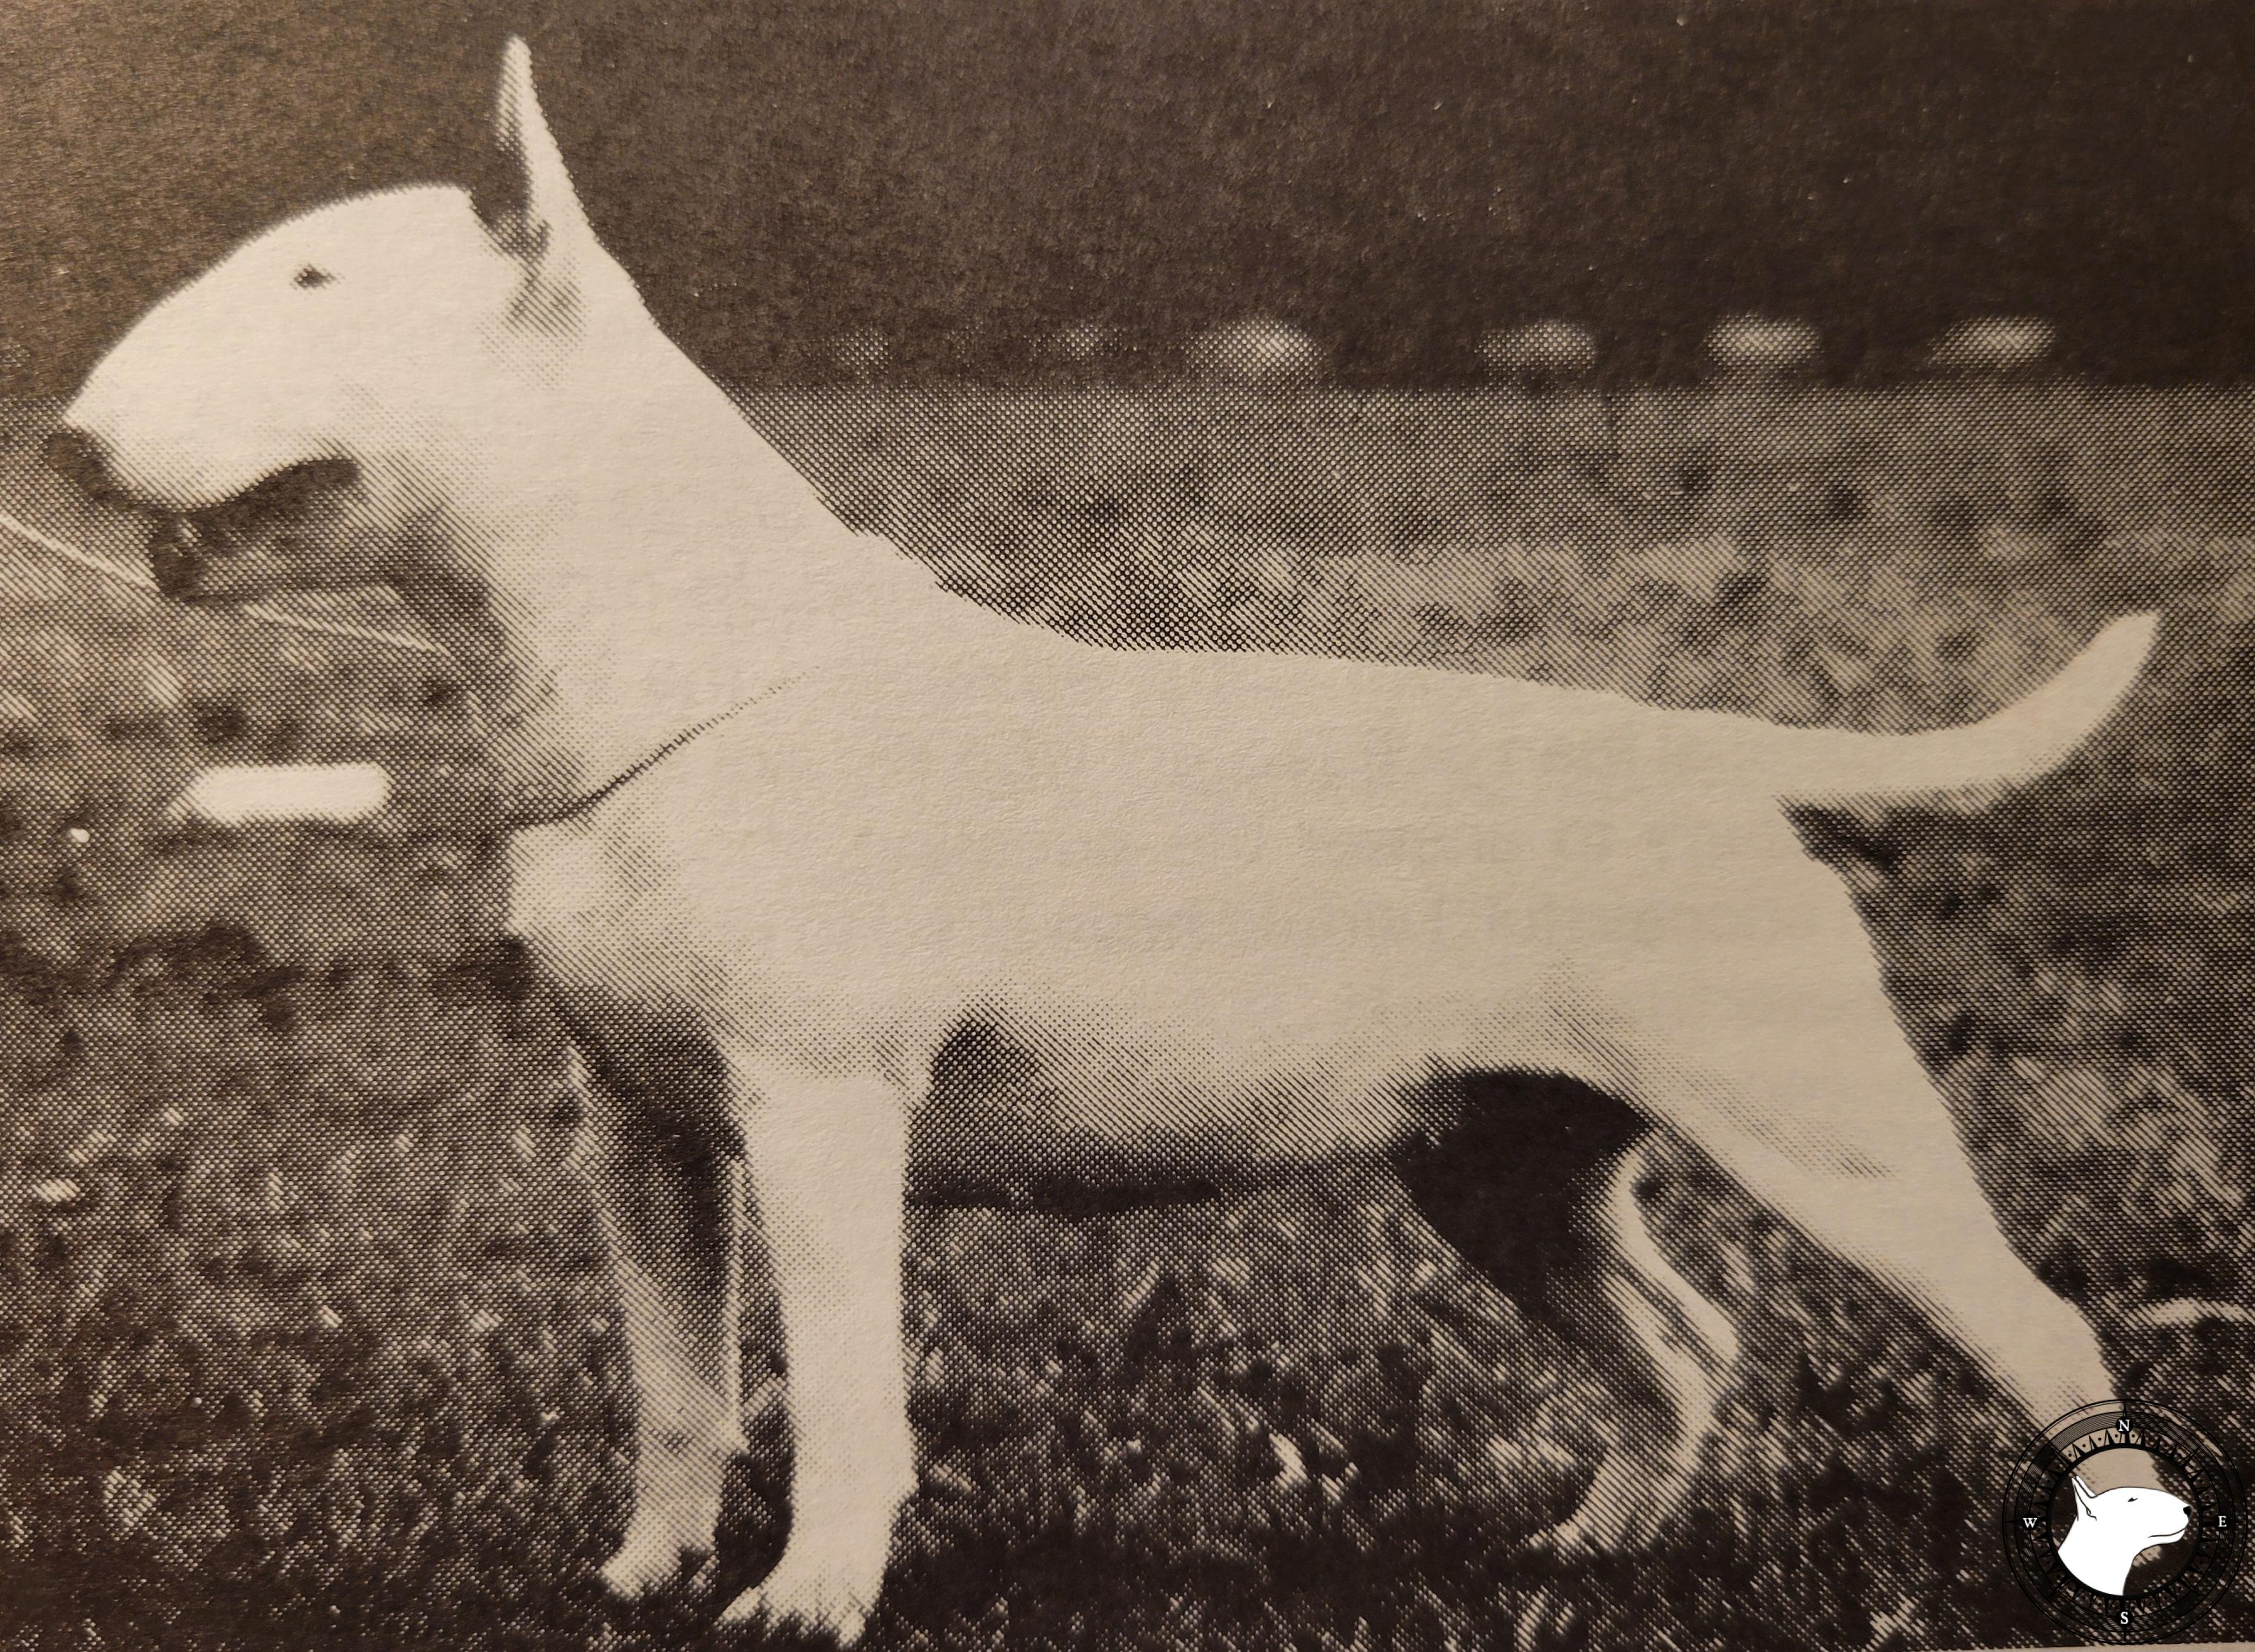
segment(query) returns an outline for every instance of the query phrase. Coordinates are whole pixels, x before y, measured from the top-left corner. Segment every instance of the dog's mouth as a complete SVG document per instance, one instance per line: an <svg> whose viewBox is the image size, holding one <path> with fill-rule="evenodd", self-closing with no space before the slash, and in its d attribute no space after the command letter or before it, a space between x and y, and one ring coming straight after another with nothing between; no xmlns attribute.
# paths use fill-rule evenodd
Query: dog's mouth
<svg viewBox="0 0 2255 1652"><path fill-rule="evenodd" d="M348 458L320 458L288 465L217 501L185 507L139 498L118 482L97 446L75 432L64 431L49 440L47 462L97 502L155 517L148 547L151 573L162 594L186 601L222 601L257 594L249 587L286 582L285 571L314 548L344 496L360 482L360 467Z"/></svg>
<svg viewBox="0 0 2255 1652"><path fill-rule="evenodd" d="M228 595L227 590L208 588L217 565L257 554L290 560L314 549L326 509L359 482L359 467L349 459L322 459L294 464L218 503L185 511L165 513L153 531L150 545L151 570L161 591L186 600Z"/></svg>

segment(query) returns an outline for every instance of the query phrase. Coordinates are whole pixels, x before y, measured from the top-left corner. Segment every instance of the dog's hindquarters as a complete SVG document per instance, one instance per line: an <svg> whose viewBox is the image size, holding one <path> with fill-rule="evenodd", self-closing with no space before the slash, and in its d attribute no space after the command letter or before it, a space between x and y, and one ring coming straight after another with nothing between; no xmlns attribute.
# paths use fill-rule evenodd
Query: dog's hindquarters
<svg viewBox="0 0 2255 1652"><path fill-rule="evenodd" d="M1613 960L1609 1060L1626 1096L1682 1129L1752 1193L1825 1246L1899 1290L1962 1346L2036 1425L2111 1392L2098 1341L2082 1315L2048 1289L2007 1244L1944 1103L1898 1023L1860 915L1834 875L1813 861L1776 859L1761 878L1732 880L1730 913L1694 943L1682 931L1652 934Z"/></svg>
<svg viewBox="0 0 2255 1652"><path fill-rule="evenodd" d="M1431 1220L1492 1276L1586 1349L1624 1405L1617 1428L1626 1447L1600 1468L1580 1511L1552 1536L1598 1543L1653 1537L1689 1482L1736 1339L1728 1321L1694 1291L1654 1246L1634 1195L1646 1120L1677 1128L1757 1199L1842 1258L1869 1269L1951 1337L2034 1425L2112 1392L2107 1366L2090 1324L2041 1283L2006 1241L1940 1096L1897 1023L1859 914L1830 870L1784 847L1790 827L1749 815L1718 827L1699 867L1672 883L1661 907L1625 907L1584 931L1576 959L1574 1086L1556 1082L1542 1124L1581 1135L1573 1176L1547 1183L1510 1171L1527 1132L1484 1130L1477 1104L1466 1130L1423 1167L1413 1155L1405 1177ZM1528 1203L1479 1199L1483 1177Z"/></svg>

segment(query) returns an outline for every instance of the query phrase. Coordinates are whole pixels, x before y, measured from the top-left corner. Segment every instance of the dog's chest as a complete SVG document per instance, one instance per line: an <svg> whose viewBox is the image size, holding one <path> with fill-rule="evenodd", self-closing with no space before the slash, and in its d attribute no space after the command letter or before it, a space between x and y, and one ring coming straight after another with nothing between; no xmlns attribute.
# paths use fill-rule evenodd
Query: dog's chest
<svg viewBox="0 0 2255 1652"><path fill-rule="evenodd" d="M543 969L566 996L688 1009L700 972L688 952L697 936L659 845L599 815L535 826L514 834L507 847L508 931L525 944Z"/></svg>

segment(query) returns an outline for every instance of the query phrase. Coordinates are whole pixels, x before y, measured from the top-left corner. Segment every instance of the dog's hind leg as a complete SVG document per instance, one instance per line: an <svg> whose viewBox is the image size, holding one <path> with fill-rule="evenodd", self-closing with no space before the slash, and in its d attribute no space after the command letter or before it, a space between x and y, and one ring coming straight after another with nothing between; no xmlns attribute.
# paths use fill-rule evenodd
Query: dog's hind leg
<svg viewBox="0 0 2255 1652"><path fill-rule="evenodd" d="M1976 1360L1986 1375L2039 1426L2083 1405L2114 1398L2115 1388L2096 1334L2082 1313L2050 1290L2008 1244L1970 1167L1958 1161L1816 1181L1788 1172L1767 1187L1758 1174L1748 1181L1816 1238L1872 1272L1900 1293ZM1790 1201L1774 1196L1786 1185L1797 1188Z"/></svg>
<svg viewBox="0 0 2255 1652"><path fill-rule="evenodd" d="M795 1445L791 1527L783 1554L768 1578L730 1604L723 1620L795 1622L850 1643L858 1638L883 1580L896 1513L915 1486L915 1456L907 1414L901 1297L910 1096L898 1086L875 1074L847 1076L783 1071L737 1058L731 1065L752 1186L769 1251L780 1310Z"/></svg>
<svg viewBox="0 0 2255 1652"><path fill-rule="evenodd" d="M1714 1422L1722 1381L1739 1356L1736 1328L1661 1255L1647 1227L1638 1192L1649 1167L1649 1126L1625 1105L1570 1079L1533 1074L1507 1083L1512 1097L1477 1107L1455 1133L1400 1166L1403 1181L1430 1220L1500 1289L1584 1350L1614 1399L1604 1421L1621 1442L1601 1463L1576 1514L1532 1540L1539 1547L1632 1548L1659 1535L1688 1492ZM1521 1102L1531 1099L1539 1114L1530 1125Z"/></svg>
<svg viewBox="0 0 2255 1652"><path fill-rule="evenodd" d="M2034 1430L2078 1409L2118 1396L2097 1338L2084 1315L2044 1284L2006 1241L1971 1170L1962 1159L1941 1160L1873 1173L1819 1177L1787 1163L1766 1176L1748 1157L1736 1167L1753 1190L1818 1240L1896 1290L1967 1353ZM2111 1484L2162 1485L2157 1467L2143 1451L2118 1448L2097 1459Z"/></svg>
<svg viewBox="0 0 2255 1652"><path fill-rule="evenodd" d="M601 1574L608 1588L623 1599L678 1580L685 1559L711 1550L727 1463L744 1445L728 1395L734 1391L739 1331L725 1312L731 1274L726 1254L736 1239L720 1164L677 1136L662 1133L639 1103L589 1078L574 1055L586 1107L580 1149L610 1254L638 1402L634 1506L622 1543Z"/></svg>
<svg viewBox="0 0 2255 1652"><path fill-rule="evenodd" d="M1602 1173L1576 1213L1574 1229L1584 1243L1581 1257L1552 1275L1544 1290L1548 1313L1581 1345L1626 1405L1619 1414L1620 1446L1606 1454L1574 1515L1531 1540L1538 1547L1613 1550L1640 1547L1661 1537L1688 1494L1715 1425L1723 1382L1739 1358L1736 1327L1665 1259L1647 1227L1637 1191L1647 1169L1648 1141L1631 1149Z"/></svg>
<svg viewBox="0 0 2255 1652"><path fill-rule="evenodd" d="M1691 944L1649 936L1622 953L1613 974L1635 1035L1627 1088L1650 1109L1668 1115L1752 1192L1809 1234L1900 1291L1967 1351L2034 1427L2114 1392L2097 1339L2083 1316L2046 1287L2006 1242L1942 1100L1900 1030L1860 917L1832 875L1811 862L1780 863L1729 886L1730 903Z"/></svg>

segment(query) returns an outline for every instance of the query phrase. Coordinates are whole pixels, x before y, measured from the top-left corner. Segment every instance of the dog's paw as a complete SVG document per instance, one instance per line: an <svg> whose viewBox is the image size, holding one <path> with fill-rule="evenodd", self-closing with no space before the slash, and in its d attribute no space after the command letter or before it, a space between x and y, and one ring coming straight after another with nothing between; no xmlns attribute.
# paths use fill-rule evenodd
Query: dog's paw
<svg viewBox="0 0 2255 1652"><path fill-rule="evenodd" d="M1635 1555L1652 1546L1659 1534L1649 1520L1636 1518L1620 1508L1596 1511L1585 1506L1566 1518L1521 1538L1520 1549L1526 1558L1561 1569L1581 1568L1605 1559Z"/></svg>
<svg viewBox="0 0 2255 1652"><path fill-rule="evenodd" d="M627 1604L680 1582L709 1551L709 1544L691 1541L676 1535L664 1522L638 1522L599 1574L606 1592L615 1599Z"/></svg>
<svg viewBox="0 0 2255 1652"><path fill-rule="evenodd" d="M1603 1557L1633 1556L1662 1543L1682 1519L1693 1489L1694 1474L1677 1460L1617 1450L1603 1463L1581 1505L1568 1517L1523 1539L1521 1547L1531 1556L1561 1564L1584 1564Z"/></svg>
<svg viewBox="0 0 2255 1652"><path fill-rule="evenodd" d="M889 1544L889 1532L878 1541L803 1541L795 1535L774 1570L760 1585L740 1594L720 1615L726 1624L760 1623L825 1635L846 1648L859 1641L882 1586Z"/></svg>
<svg viewBox="0 0 2255 1652"><path fill-rule="evenodd" d="M632 1511L622 1544L601 1571L602 1584L613 1597L624 1601L678 1583L695 1564L713 1554L726 1473L739 1443L732 1439L687 1442L661 1435L643 1438L638 1444L637 1488Z"/></svg>

